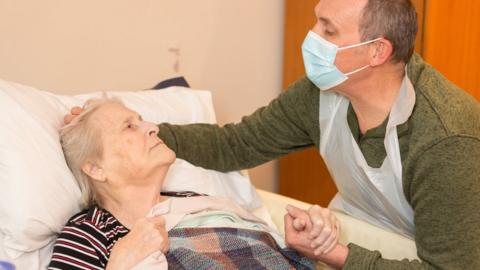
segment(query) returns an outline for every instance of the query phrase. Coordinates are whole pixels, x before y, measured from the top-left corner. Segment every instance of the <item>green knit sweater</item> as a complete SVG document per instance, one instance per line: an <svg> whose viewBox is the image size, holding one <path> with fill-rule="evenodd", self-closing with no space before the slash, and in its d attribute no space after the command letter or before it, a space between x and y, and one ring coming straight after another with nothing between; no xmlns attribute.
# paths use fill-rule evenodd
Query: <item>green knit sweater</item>
<svg viewBox="0 0 480 270"><path fill-rule="evenodd" d="M406 123L397 127L402 161L403 179L403 190L406 198L414 210L415 236L418 254L422 261L399 261L383 259L380 254L349 243L349 253L344 269L480 269L480 104L448 81L418 56L414 55L407 67L409 77L416 91L416 103L413 113ZM202 167L223 171L229 171L250 168L289 153L311 146L319 147L320 134L319 125L319 91L308 79L304 78L291 85L289 89L265 107L259 109L239 123L226 125L222 128L215 125L198 124L182 126L160 124L159 137L182 158ZM379 167L386 155L383 144L386 122L361 137L354 112L350 107L348 117L350 128L370 166Z"/></svg>

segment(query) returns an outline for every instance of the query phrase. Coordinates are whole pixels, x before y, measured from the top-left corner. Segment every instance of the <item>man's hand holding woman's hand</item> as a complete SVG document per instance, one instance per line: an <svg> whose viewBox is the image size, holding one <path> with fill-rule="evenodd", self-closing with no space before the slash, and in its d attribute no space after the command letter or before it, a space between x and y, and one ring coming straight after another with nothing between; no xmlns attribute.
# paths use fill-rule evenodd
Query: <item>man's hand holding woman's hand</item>
<svg viewBox="0 0 480 270"><path fill-rule="evenodd" d="M338 268L342 267L348 254L348 248L337 243L340 235L340 224L330 209L321 207L317 205L312 206L307 211L288 204L286 209L288 213L284 216L285 226L285 234L286 244L309 258L322 261L330 265Z"/></svg>

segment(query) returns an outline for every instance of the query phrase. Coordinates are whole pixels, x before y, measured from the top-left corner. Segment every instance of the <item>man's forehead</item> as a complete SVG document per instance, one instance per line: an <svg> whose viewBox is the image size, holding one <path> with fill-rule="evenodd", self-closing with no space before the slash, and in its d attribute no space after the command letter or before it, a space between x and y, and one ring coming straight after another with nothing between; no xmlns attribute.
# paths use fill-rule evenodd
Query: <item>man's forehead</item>
<svg viewBox="0 0 480 270"><path fill-rule="evenodd" d="M352 24L357 25L363 9L367 2L367 0L320 0L315 9L315 13L318 18L337 26L347 25Z"/></svg>

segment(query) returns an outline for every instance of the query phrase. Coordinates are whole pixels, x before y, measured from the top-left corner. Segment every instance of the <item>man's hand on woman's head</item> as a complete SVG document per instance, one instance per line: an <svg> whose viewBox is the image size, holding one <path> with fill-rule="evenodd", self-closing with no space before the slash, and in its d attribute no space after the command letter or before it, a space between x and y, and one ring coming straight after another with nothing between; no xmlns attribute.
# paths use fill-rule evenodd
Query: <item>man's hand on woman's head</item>
<svg viewBox="0 0 480 270"><path fill-rule="evenodd" d="M76 106L71 108L70 113L64 116L64 124L66 124L66 125L72 122L73 120L85 110L80 107Z"/></svg>
<svg viewBox="0 0 480 270"><path fill-rule="evenodd" d="M287 207L287 213L284 218L285 220L285 236L287 245L297 250L308 257L315 258L319 255L329 253L337 245L340 233L340 225L334 214L327 208L323 208L317 205L310 207L308 211L289 205Z"/></svg>

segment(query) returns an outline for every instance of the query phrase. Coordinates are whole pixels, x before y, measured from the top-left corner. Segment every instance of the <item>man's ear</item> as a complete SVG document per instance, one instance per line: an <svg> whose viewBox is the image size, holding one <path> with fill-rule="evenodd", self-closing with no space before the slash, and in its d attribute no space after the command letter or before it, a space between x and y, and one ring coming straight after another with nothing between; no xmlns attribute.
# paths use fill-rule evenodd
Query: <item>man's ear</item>
<svg viewBox="0 0 480 270"><path fill-rule="evenodd" d="M388 40L384 38L382 38L372 44L370 53L371 57L371 61L370 65L373 66L377 66L381 65L390 60L393 52L393 44Z"/></svg>
<svg viewBox="0 0 480 270"><path fill-rule="evenodd" d="M82 164L81 168L83 172L89 176L94 180L98 181L103 182L106 180L106 176L105 172L101 166L91 161L86 161L86 162Z"/></svg>

